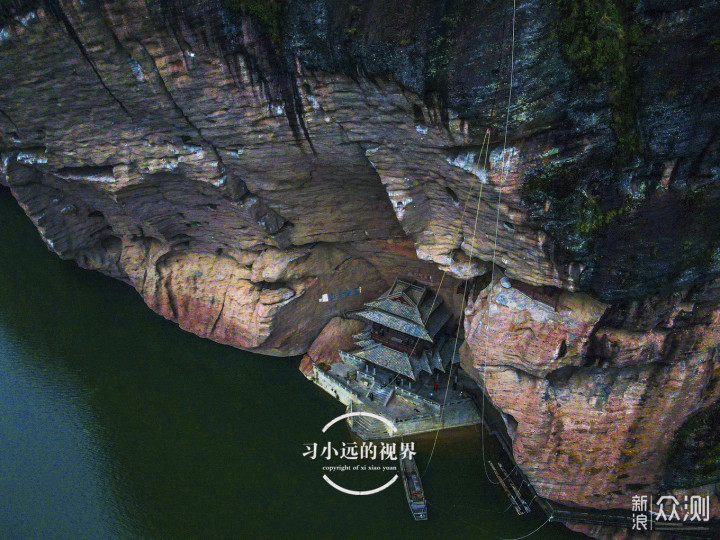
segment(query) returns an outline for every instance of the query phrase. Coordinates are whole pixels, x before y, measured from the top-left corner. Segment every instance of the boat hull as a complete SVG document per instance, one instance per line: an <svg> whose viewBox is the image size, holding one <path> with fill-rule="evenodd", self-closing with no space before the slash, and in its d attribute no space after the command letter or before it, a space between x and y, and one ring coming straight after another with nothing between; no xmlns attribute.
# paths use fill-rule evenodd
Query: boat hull
<svg viewBox="0 0 720 540"><path fill-rule="evenodd" d="M416 521L428 520L427 502L425 498L419 472L414 459L400 458L399 460L401 477L403 481L406 497L411 513Z"/></svg>

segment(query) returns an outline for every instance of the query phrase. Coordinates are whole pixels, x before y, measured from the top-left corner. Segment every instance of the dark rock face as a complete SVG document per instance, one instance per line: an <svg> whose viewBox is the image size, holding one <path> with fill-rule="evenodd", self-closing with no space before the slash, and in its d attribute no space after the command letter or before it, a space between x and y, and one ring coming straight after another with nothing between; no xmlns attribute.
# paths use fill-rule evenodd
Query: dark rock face
<svg viewBox="0 0 720 540"><path fill-rule="evenodd" d="M10 187L52 251L132 284L154 310L204 337L267 354L303 354L329 320L379 294L398 273L437 289L464 325L469 343L465 363L496 404L515 419L516 458L545 494L571 504L625 507L634 485L653 491L664 479L677 488L715 481L716 443L698 443L716 415L720 252L720 114L717 24L720 8L715 1L518 1L514 27L512 2L336 0L191 2L186 0L114 1L0 1L0 183ZM322 294L362 285L363 294L337 303L318 302ZM492 260L516 286L503 294L489 278ZM463 311L461 280L475 280L469 307ZM675 457L690 447L702 470ZM628 437L607 436L614 424L628 427ZM487 348L487 324L502 332ZM662 434L642 420L660 415ZM587 445L606 455L598 467ZM543 396L566 396L564 409Z"/></svg>
<svg viewBox="0 0 720 540"><path fill-rule="evenodd" d="M678 434L670 455L667 471L666 484L675 487L691 487L699 485L714 484L720 481L720 461L717 457L720 453L720 436L717 429L720 418L719 403L715 402L713 406L701 412L686 423Z"/></svg>

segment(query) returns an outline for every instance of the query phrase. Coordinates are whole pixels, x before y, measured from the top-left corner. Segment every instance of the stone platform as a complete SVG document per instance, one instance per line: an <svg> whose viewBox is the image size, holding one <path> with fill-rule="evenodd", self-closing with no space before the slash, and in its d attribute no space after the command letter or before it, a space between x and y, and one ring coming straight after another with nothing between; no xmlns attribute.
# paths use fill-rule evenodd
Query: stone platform
<svg viewBox="0 0 720 540"><path fill-rule="evenodd" d="M415 384L412 389L395 384L394 378L364 371L361 367L342 362L330 365L318 364L313 366L312 381L347 406L349 412L370 412L384 417L393 422L398 431L391 434L382 422L366 417L352 417L349 423L351 430L364 440L372 440L402 436L481 423L481 418L471 398L463 391L463 387L471 387L472 381L461 371L458 376L457 387L453 389L453 383L448 384L447 374L439 377L437 390L432 389L433 380L422 384Z"/></svg>

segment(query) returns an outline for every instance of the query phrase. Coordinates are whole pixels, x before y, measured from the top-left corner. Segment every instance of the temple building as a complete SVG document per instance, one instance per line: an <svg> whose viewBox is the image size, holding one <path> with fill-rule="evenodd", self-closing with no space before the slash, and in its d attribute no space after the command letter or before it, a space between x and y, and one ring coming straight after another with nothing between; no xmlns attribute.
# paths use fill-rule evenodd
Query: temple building
<svg viewBox="0 0 720 540"><path fill-rule="evenodd" d="M454 339L439 331L450 321L451 314L443 305L442 300L425 287L396 279L388 291L375 300L368 303L362 309L348 313L348 317L367 322L369 327L363 332L355 336L355 342L362 350L353 352L341 352L341 358L354 364L361 362L365 370L376 374L391 374L399 384L411 385L445 371L450 363L457 363Z"/></svg>
<svg viewBox="0 0 720 540"><path fill-rule="evenodd" d="M480 418L472 399L463 389L476 386L459 367L459 344L451 326L451 314L437 295L426 287L397 278L386 292L360 309L345 313L346 316L366 323L364 330L353 337L354 347L348 351L339 351L339 362L313 364L312 381L347 406L347 411L356 413L367 412L389 419L396 431L389 430L381 421L355 414L347 419L350 429L364 441L406 435L478 423Z"/></svg>

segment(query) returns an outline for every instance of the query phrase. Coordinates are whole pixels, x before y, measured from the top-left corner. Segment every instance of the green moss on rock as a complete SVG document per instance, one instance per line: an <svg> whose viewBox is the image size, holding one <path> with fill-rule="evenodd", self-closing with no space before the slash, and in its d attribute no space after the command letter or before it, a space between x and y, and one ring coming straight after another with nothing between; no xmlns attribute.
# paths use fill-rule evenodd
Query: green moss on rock
<svg viewBox="0 0 720 540"><path fill-rule="evenodd" d="M720 431L716 429L720 418L720 403L716 403L708 409L704 410L690 418L680 429L676 435L669 457L665 482L670 487L684 488L707 484L720 481Z"/></svg>
<svg viewBox="0 0 720 540"><path fill-rule="evenodd" d="M607 92L612 114L612 125L617 141L618 158L622 161L627 161L641 149L641 141L637 128L637 110L638 92L634 74L634 61L646 45L640 27L627 22L636 0L558 0L560 16L557 25L557 33L566 59L587 84L603 86Z"/></svg>
<svg viewBox="0 0 720 540"><path fill-rule="evenodd" d="M557 245L569 260L581 260L586 262L592 251L592 243L597 235L618 217L625 213L628 209L624 201L608 206L590 193L586 186L581 184L581 179L584 178L583 167L574 157L557 159L539 168L526 173L522 191L523 200L534 218L544 224L544 228L563 241Z"/></svg>
<svg viewBox="0 0 720 540"><path fill-rule="evenodd" d="M284 5L284 0L224 0L227 7L232 10L251 17L258 21L273 43L279 44L281 36L281 18Z"/></svg>

